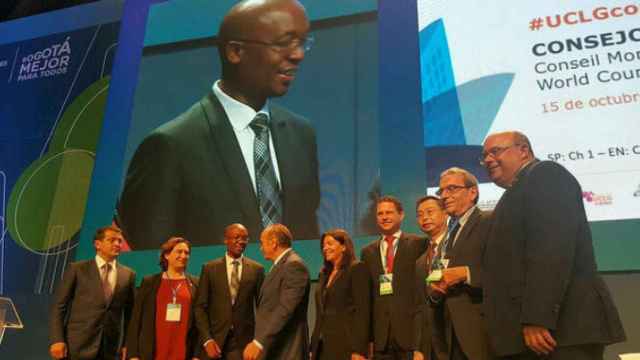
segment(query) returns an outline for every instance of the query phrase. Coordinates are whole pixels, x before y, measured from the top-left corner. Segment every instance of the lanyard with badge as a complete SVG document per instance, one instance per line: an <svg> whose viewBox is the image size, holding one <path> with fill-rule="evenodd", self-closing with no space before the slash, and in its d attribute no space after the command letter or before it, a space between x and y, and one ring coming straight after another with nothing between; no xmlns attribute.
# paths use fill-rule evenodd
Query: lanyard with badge
<svg viewBox="0 0 640 360"><path fill-rule="evenodd" d="M384 273L379 275L379 292L381 296L389 295L393 295L393 288L392 284L393 280L393 273L387 273L387 260L386 256L381 256L383 269ZM393 253L395 257L399 243L399 239L395 239L393 246Z"/></svg>
<svg viewBox="0 0 640 360"><path fill-rule="evenodd" d="M167 304L167 309L165 319L168 322L179 322L181 318L181 304L177 302L177 295L179 290L184 282L180 282L175 288L171 285L171 282L169 282L172 295L172 302ZM166 272L165 274L167 279L171 280Z"/></svg>
<svg viewBox="0 0 640 360"><path fill-rule="evenodd" d="M453 231L459 224L459 219L457 219L449 224L449 229L445 238L441 243L440 250L436 256L433 260L430 272L426 279L427 284L440 281L443 275L442 270L447 268L449 264L449 258L446 257L446 252L448 245L450 241L455 241L455 239L452 239Z"/></svg>

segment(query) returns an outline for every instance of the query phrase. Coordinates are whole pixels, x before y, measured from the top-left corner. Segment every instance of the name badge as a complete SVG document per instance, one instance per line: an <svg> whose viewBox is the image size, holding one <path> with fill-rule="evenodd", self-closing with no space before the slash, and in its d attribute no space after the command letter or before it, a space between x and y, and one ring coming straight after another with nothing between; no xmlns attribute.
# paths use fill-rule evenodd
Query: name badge
<svg viewBox="0 0 640 360"><path fill-rule="evenodd" d="M436 269L431 272L426 279L427 284L440 281L442 278L442 270L438 269Z"/></svg>
<svg viewBox="0 0 640 360"><path fill-rule="evenodd" d="M179 322L181 318L181 304L179 303L169 303L168 305L167 303L167 308L165 320L169 322Z"/></svg>
<svg viewBox="0 0 640 360"><path fill-rule="evenodd" d="M392 295L393 293L392 281L393 279L393 274L381 274L379 277L380 288L379 289L380 295L384 296L385 295Z"/></svg>

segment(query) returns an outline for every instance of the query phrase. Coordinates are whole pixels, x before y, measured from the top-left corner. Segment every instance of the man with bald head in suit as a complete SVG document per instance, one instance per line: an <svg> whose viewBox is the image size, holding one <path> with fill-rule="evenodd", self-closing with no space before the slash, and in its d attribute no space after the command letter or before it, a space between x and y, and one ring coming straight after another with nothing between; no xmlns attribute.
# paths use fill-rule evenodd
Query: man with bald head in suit
<svg viewBox="0 0 640 360"><path fill-rule="evenodd" d="M606 285L598 273L589 224L586 216L580 184L563 166L555 162L536 160L529 139L520 131L508 131L489 135L485 141L481 161L493 182L505 190L494 210L491 231L487 242L484 261L484 314L494 350L504 359L528 360L543 357L550 360L602 360L605 345L625 340L625 335L617 310Z"/></svg>
<svg viewBox="0 0 640 360"><path fill-rule="evenodd" d="M198 291L195 303L195 316L200 335L200 343L204 348L208 356L213 359L220 358L226 360L242 360L242 350L253 338L255 325L254 314L254 309L257 304L258 295L264 279L264 269L262 265L243 255L249 240L249 233L245 226L236 223L226 227L224 233L224 240L227 250L224 256L206 263L202 269Z"/></svg>
<svg viewBox="0 0 640 360"><path fill-rule="evenodd" d="M178 235L189 239L194 246L211 245L211 234L221 234L229 223L242 223L251 234L258 234L267 226L274 223L283 223L295 233L297 239L316 239L319 235L316 213L320 199L316 137L315 132L307 120L271 102L271 98L284 96L288 91L313 40L308 34L310 25L304 8L297 0L244 0L232 7L222 21L217 39L222 69L221 79L214 83L210 92L183 114L156 129L142 141L131 160L115 218L126 232L129 243L134 250L154 248L167 237Z"/></svg>

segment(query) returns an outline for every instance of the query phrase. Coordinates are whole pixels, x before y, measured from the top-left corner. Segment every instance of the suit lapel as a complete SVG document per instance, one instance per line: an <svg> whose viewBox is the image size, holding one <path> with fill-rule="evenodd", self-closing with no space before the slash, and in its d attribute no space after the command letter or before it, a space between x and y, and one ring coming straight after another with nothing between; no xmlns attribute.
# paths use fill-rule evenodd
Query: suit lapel
<svg viewBox="0 0 640 360"><path fill-rule="evenodd" d="M222 162L230 179L232 179L231 184L239 204L250 222L256 225L255 228L259 228L260 218L258 204L249 173L238 142L229 120L222 106L217 98L212 91L206 96L200 102L208 121L213 144L216 148Z"/></svg>
<svg viewBox="0 0 640 360"><path fill-rule="evenodd" d="M116 263L117 275L116 285L114 289L113 295L111 298L111 302L113 301L116 296L118 296L119 293L123 291L123 289L124 285L127 280L127 273L125 269L118 263Z"/></svg>
<svg viewBox="0 0 640 360"><path fill-rule="evenodd" d="M289 180L296 177L296 172L295 164L299 162L297 158L296 144L292 142L295 139L289 135L289 126L287 123L287 116L275 106L271 107L270 129L277 158L278 167L280 175L281 189L281 193L283 197L283 209L293 208L284 203L288 201L294 201L297 199L287 199L286 194L291 193Z"/></svg>
<svg viewBox="0 0 640 360"><path fill-rule="evenodd" d="M227 303L231 306L231 299L227 272L226 261L226 257L223 257L219 263L217 264L217 268L214 275L218 277L217 282L222 285L222 293Z"/></svg>
<svg viewBox="0 0 640 360"><path fill-rule="evenodd" d="M456 239L451 249L451 253L448 257L453 259L458 249L460 249L459 245L465 241L474 227L477 223L480 217L480 210L476 207L471 214L458 234Z"/></svg>
<svg viewBox="0 0 640 360"><path fill-rule="evenodd" d="M87 268L87 274L89 277L90 284L95 284L95 292L100 295L98 297L102 303L106 304L106 300L104 295L104 291L102 287L102 280L98 266L96 261L93 259L86 262ZM115 295L115 290L114 293Z"/></svg>
<svg viewBox="0 0 640 360"><path fill-rule="evenodd" d="M373 254L375 258L375 263L377 267L377 273L380 274L386 273L382 263L380 247L381 240L377 240L379 241L376 241Z"/></svg>
<svg viewBox="0 0 640 360"><path fill-rule="evenodd" d="M240 278L238 294L240 294L240 293L254 277L254 270L248 262L247 262L245 257L243 255L242 262L242 273Z"/></svg>

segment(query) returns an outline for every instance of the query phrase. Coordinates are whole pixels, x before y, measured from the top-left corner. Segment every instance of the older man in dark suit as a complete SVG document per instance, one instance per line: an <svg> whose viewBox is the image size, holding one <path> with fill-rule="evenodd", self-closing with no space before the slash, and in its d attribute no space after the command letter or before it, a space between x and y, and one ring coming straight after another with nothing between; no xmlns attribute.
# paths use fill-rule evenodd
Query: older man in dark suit
<svg viewBox="0 0 640 360"><path fill-rule="evenodd" d="M298 239L313 239L320 236L316 214L320 199L316 137L314 130L307 121L283 108L269 102L270 98L282 96L286 94L310 45L309 22L303 6L297 0L251 0L237 3L223 19L218 35L218 45L222 66L222 76L207 95L183 114L153 131L139 146L130 163L116 217L122 226L133 249L155 248L169 236L179 235L187 238L196 246L212 244L211 234L220 234L229 223L243 223L251 234L258 234L269 224L282 223L291 228Z"/></svg>
<svg viewBox="0 0 640 360"><path fill-rule="evenodd" d="M481 313L483 274L482 259L490 225L490 213L482 211L476 206L479 198L478 182L475 176L464 169L454 167L446 170L441 174L438 194L442 199L445 210L449 216L448 231L438 248L438 252L432 263L431 281L429 299L434 309L433 334L434 344L439 345L444 344L446 348L437 350L439 360L486 360L494 358L489 346L488 337Z"/></svg>
<svg viewBox="0 0 640 360"><path fill-rule="evenodd" d="M264 279L264 268L258 263L243 255L249 239L248 229L240 224L231 224L224 231L224 241L227 247L227 251L224 257L210 261L203 266L200 278L200 286L196 297L195 308L195 316L200 335L200 343L204 348L208 356L213 359L220 358L227 360L241 360L244 347L253 339L255 325L254 314L254 308L257 304L258 295Z"/></svg>
<svg viewBox="0 0 640 360"><path fill-rule="evenodd" d="M263 282L257 308L255 333L254 340L248 344L243 353L244 360L254 360L258 359L299 360L308 359L308 334L307 311L310 283L309 272L304 262L291 248L293 238L291 233L283 224L274 224L267 227L260 236L260 248L265 259L273 262L273 266Z"/></svg>
<svg viewBox="0 0 640 360"><path fill-rule="evenodd" d="M382 359L405 360L413 355L414 351L418 350L414 321L417 313L416 298L415 266L417 258L427 250L427 241L415 235L402 232L400 228L404 217L403 207L399 200L391 196L385 196L377 199L376 212L376 221L381 234L381 238L372 242L363 248L361 252L361 259L366 265L372 286L371 296L372 302L372 330L374 359Z"/></svg>
<svg viewBox="0 0 640 360"><path fill-rule="evenodd" d="M50 314L50 346L49 351L51 356L56 359L82 360L87 359L115 359L121 349L122 330L127 328L134 300L135 274L132 270L116 261L124 241L121 232L118 228L109 226L98 229L94 238L94 245L96 249L96 258L87 260L71 263L65 273L62 281L57 290Z"/></svg>
<svg viewBox="0 0 640 360"><path fill-rule="evenodd" d="M607 288L597 271L590 230L583 203L581 187L575 178L562 166L554 162L535 159L529 139L519 131L490 134L485 141L481 160L493 182L506 189L493 213L493 224L485 252L484 285L485 316L493 346L498 354L506 359L537 359L543 355L545 359L602 360L605 345L625 340L625 335L617 311Z"/></svg>

